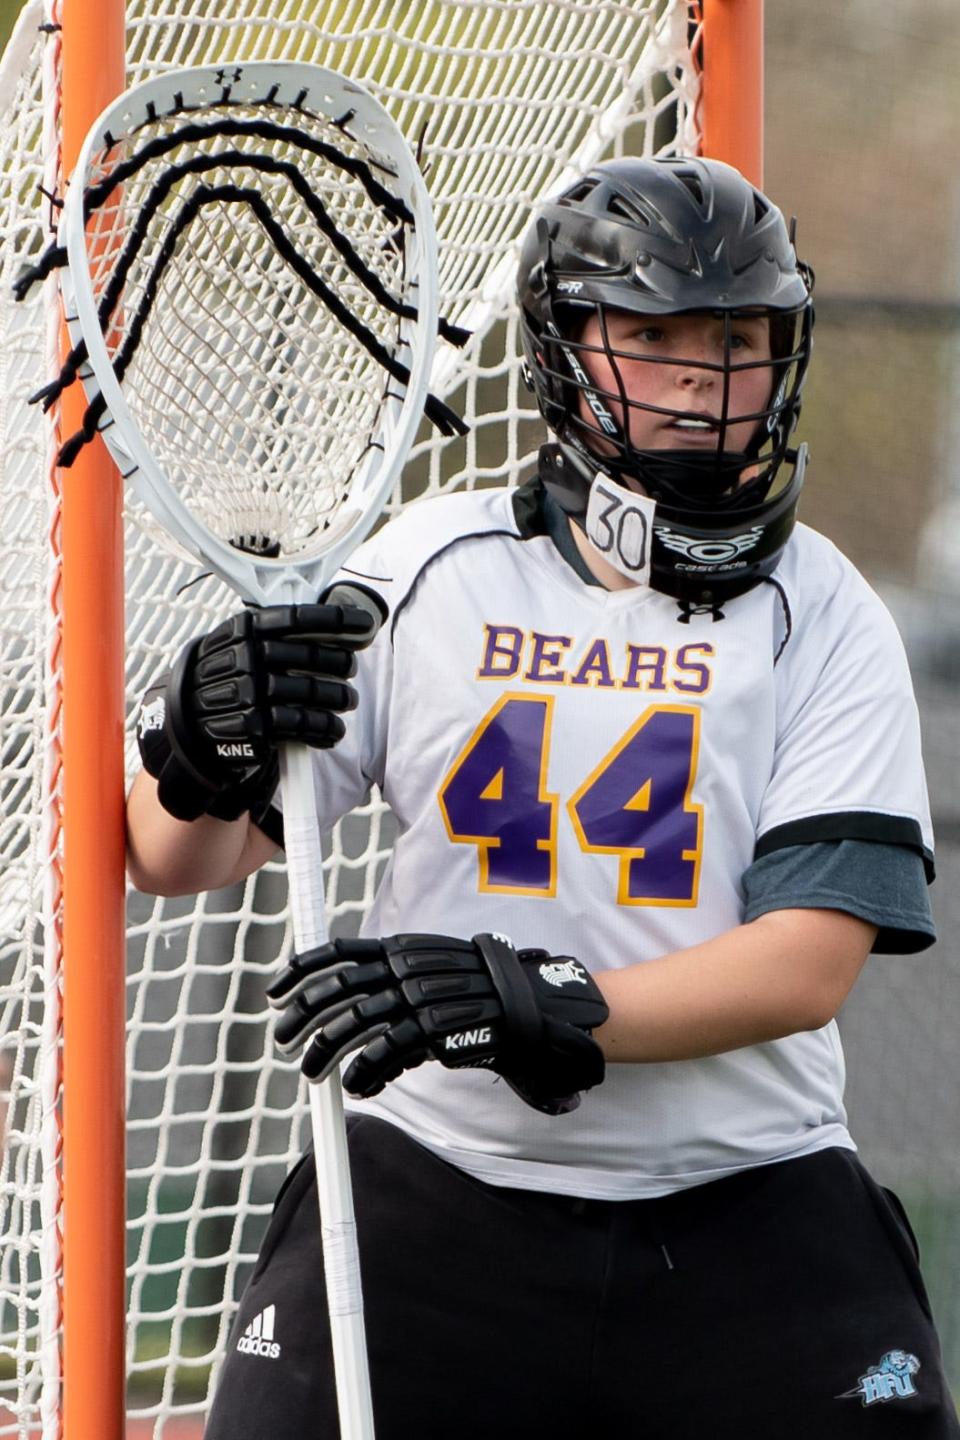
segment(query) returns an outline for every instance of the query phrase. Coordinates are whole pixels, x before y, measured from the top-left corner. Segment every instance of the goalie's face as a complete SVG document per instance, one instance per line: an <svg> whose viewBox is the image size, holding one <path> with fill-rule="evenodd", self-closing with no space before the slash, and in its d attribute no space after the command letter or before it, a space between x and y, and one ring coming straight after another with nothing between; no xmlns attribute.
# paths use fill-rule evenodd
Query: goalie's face
<svg viewBox="0 0 960 1440"><path fill-rule="evenodd" d="M596 435L588 442L600 453L616 453L618 446L603 438L605 432L615 439L625 438L634 451L748 452L770 402L774 384L769 319L766 314L691 313L654 316L600 308L589 317L578 338L575 356L591 384L578 388L580 418Z"/></svg>

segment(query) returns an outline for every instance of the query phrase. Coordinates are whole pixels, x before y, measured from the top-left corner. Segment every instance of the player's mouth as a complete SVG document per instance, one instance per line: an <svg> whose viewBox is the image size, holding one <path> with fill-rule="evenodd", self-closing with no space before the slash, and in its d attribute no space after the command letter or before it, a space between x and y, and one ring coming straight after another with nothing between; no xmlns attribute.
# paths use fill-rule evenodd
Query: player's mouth
<svg viewBox="0 0 960 1440"><path fill-rule="evenodd" d="M713 417L706 414L700 416L687 416L679 417L663 426L666 433L682 444L707 448L716 448L719 439L720 427L719 422Z"/></svg>

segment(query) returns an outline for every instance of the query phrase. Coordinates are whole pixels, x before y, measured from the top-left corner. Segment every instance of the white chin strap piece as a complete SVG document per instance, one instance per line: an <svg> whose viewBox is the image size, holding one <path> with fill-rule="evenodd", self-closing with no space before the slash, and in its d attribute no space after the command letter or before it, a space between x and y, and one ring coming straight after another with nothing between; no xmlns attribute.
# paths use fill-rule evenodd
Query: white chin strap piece
<svg viewBox="0 0 960 1440"><path fill-rule="evenodd" d="M591 485L584 526L588 540L606 561L627 578L638 584L650 585L651 555L656 501L623 486L601 473L596 475Z"/></svg>

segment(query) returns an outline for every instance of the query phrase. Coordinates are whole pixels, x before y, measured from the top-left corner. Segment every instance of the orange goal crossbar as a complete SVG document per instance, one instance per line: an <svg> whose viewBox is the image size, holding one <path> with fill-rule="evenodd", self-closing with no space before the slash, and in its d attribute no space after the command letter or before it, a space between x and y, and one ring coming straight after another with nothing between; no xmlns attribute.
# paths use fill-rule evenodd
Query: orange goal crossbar
<svg viewBox="0 0 960 1440"><path fill-rule="evenodd" d="M735 166L753 183L762 189L763 177L764 48L763 43L764 0L700 0L702 23L700 63L702 87L699 115L702 154Z"/></svg>
<svg viewBox="0 0 960 1440"><path fill-rule="evenodd" d="M62 1428L67 1440L122 1440L124 1432L125 1204L125 1043L123 733L124 584L121 482L100 440L85 447L71 469L61 472L63 752L63 1381ZM62 171L68 178L90 124L125 85L125 33L123 0L62 0ZM79 428L85 403L77 384L63 394L61 427L64 436Z"/></svg>

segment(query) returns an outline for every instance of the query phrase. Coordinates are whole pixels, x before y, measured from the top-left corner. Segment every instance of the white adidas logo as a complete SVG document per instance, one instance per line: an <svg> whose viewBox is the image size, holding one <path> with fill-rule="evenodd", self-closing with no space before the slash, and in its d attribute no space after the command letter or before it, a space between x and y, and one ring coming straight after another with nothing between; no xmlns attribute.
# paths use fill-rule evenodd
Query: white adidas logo
<svg viewBox="0 0 960 1440"><path fill-rule="evenodd" d="M275 1359L280 1356L281 1350L280 1344L274 1341L275 1305L271 1304L256 1316L248 1325L237 1343L237 1351L266 1358Z"/></svg>

